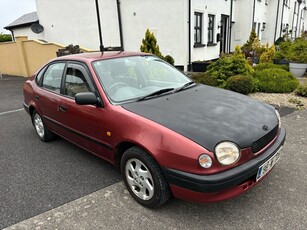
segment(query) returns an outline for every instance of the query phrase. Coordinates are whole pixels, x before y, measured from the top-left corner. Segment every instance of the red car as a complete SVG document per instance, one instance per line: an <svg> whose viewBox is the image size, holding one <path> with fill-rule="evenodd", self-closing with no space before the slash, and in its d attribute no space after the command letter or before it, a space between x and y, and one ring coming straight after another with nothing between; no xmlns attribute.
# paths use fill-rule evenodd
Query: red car
<svg viewBox="0 0 307 230"><path fill-rule="evenodd" d="M24 84L24 108L29 113L38 136L43 141L49 141L58 135L120 168L127 188L135 200L147 207L156 207L165 203L172 196L185 200L196 202L214 202L234 197L248 190L260 182L271 170L280 157L280 150L284 143L286 134L280 123L280 117L277 111L271 106L233 92L195 83L181 72L155 56L143 53L112 52L114 53L87 53L56 58L44 66Z"/></svg>

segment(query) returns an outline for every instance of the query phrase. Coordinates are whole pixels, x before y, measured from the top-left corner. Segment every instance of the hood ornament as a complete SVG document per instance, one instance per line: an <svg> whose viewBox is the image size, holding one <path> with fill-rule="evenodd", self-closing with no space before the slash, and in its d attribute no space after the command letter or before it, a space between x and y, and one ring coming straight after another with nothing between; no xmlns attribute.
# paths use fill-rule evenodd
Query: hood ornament
<svg viewBox="0 0 307 230"><path fill-rule="evenodd" d="M263 125L262 128L264 131L268 131L269 129L267 125Z"/></svg>

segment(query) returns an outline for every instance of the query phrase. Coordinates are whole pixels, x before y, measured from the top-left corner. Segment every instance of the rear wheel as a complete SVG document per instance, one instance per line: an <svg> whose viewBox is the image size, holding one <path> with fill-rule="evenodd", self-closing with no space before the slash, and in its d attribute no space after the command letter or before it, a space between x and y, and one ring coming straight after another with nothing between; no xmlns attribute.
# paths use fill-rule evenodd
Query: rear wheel
<svg viewBox="0 0 307 230"><path fill-rule="evenodd" d="M35 128L36 132L40 139L41 140L45 142L51 141L54 137L55 136L45 125L41 116L34 109L32 116L32 121Z"/></svg>
<svg viewBox="0 0 307 230"><path fill-rule="evenodd" d="M151 208L158 207L162 205L168 201L170 197L170 191L169 186L167 182L162 174L161 170L155 160L143 150L137 147L134 147L127 150L124 154L121 160L121 170L125 184L128 190L135 200L145 207Z"/></svg>

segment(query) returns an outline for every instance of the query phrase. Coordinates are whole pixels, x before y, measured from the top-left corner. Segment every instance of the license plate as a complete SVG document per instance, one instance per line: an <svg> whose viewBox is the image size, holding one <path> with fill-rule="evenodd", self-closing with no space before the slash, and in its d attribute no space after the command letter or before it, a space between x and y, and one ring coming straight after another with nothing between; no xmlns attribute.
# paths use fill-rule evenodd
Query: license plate
<svg viewBox="0 0 307 230"><path fill-rule="evenodd" d="M269 172L274 166L280 158L281 152L281 150L282 146L272 157L260 166L257 173L256 180L257 181L259 180Z"/></svg>

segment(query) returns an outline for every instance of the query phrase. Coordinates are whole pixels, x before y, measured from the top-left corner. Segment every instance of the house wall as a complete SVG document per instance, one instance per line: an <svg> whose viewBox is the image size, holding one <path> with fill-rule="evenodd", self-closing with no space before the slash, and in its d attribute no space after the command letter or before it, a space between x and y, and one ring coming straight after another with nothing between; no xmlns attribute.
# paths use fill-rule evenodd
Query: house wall
<svg viewBox="0 0 307 230"><path fill-rule="evenodd" d="M231 45L232 45L231 49L234 50L235 46L239 45L242 46L248 39L252 28L253 12L253 1L249 0L250 1L238 0L234 2L234 14L233 19L234 23L232 27L232 41Z"/></svg>
<svg viewBox="0 0 307 230"><path fill-rule="evenodd" d="M64 47L60 45L52 43L45 43L38 41L34 40L30 40L25 36L16 37L16 42L0 43L0 71L2 74L13 75L19 76L28 77L32 75L44 64L51 59L56 58L56 51Z"/></svg>
<svg viewBox="0 0 307 230"><path fill-rule="evenodd" d="M175 65L187 65L188 59L188 25L187 21L188 15L188 1L184 0L157 0L153 1L149 0L127 0L125 1L121 1L121 8L123 27L124 46L125 50L134 51L139 51L142 40L144 38L147 28L154 33L161 51L163 55L171 55L175 60Z"/></svg>
<svg viewBox="0 0 307 230"><path fill-rule="evenodd" d="M12 29L14 34L14 37L27 36L29 40L37 40L41 39L44 40L44 32L43 32L39 34L37 34L33 32L32 31L30 26L27 27L17 28Z"/></svg>
<svg viewBox="0 0 307 230"><path fill-rule="evenodd" d="M191 39L192 55L192 61L217 59L220 55L220 44L217 40L217 34L220 33L220 28L221 14L225 15L230 16L230 1L220 0L221 1L201 0L194 0L192 2L191 23L192 21L191 32L192 37ZM203 37L202 43L206 46L202 47L194 47L194 24L195 26L194 17L194 12L198 12L203 14L203 28L202 39ZM214 32L214 43L217 45L208 46L208 29L207 31L208 25L208 14L215 15ZM229 21L228 19L227 32L229 28ZM227 44L228 46L228 41Z"/></svg>

